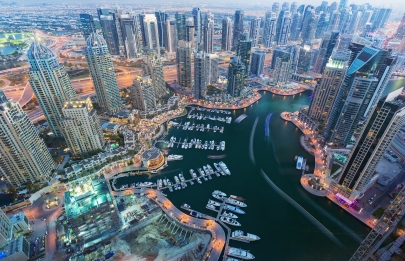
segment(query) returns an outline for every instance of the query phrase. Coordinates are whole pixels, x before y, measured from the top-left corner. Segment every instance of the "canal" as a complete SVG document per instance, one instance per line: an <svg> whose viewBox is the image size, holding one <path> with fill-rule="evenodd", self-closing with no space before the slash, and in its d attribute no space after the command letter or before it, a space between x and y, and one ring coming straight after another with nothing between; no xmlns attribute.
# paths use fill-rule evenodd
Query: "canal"
<svg viewBox="0 0 405 261"><path fill-rule="evenodd" d="M208 158L209 155L225 155L223 160L233 175L217 177L213 175L212 180L204 181L201 185L197 183L182 190L172 192L164 191L175 206L179 207L184 203L191 205L192 209L211 215L216 213L205 208L208 199L212 198L211 191L218 190L245 198L247 206L245 215L239 215L238 221L243 225L239 227L230 227L234 230L239 228L245 231L259 236L262 240L248 244L230 240L230 246L250 250L257 260L348 260L359 245L360 241L368 234L369 228L326 198L322 198L311 195L302 188L299 181L302 172L295 169L294 156L300 155L306 158L312 172L314 165L314 158L303 150L299 144L300 131L293 125L282 120L279 115L284 111L294 111L309 104L311 91L290 97L277 96L267 92L262 92L263 98L248 108L232 112L233 119L244 113L248 116L238 124L233 122L229 124L211 120L201 121L184 117L178 118L177 122L189 122L199 124L225 126L224 133L188 131L171 127L168 138L172 137L204 140L226 141L226 151L188 149L168 148L163 144L157 144L163 149L167 149L170 154L179 154L185 156L182 161L170 162L168 167L152 177L150 181L165 177L174 182L174 176L182 171L186 179L190 179L189 169L196 170L204 165L220 161ZM148 180L147 176L119 178L116 185L131 183ZM404 79L389 82L385 94L404 85ZM269 135L265 136L265 125L267 114L274 113L269 124ZM263 171L267 177L262 176ZM210 113L214 115L226 115Z"/></svg>

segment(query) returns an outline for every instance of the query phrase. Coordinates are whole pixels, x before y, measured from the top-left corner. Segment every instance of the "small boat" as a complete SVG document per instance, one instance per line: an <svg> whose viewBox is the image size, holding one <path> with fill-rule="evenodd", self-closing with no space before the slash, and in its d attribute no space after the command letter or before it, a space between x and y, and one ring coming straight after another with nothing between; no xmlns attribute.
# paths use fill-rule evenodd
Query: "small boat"
<svg viewBox="0 0 405 261"><path fill-rule="evenodd" d="M197 182L200 184L202 184L202 180L201 182L200 178L197 178Z"/></svg>
<svg viewBox="0 0 405 261"><path fill-rule="evenodd" d="M158 172L156 170L152 170L151 172L150 170L150 173L155 174Z"/></svg>
<svg viewBox="0 0 405 261"><path fill-rule="evenodd" d="M233 195L230 195L230 198L243 202L245 199L244 198Z"/></svg>
<svg viewBox="0 0 405 261"><path fill-rule="evenodd" d="M302 168L303 161L303 157L301 156L299 156L296 164L296 169L301 170Z"/></svg>
<svg viewBox="0 0 405 261"><path fill-rule="evenodd" d="M227 255L235 257L244 259L251 260L255 258L251 253L245 250L232 247L229 247L228 250Z"/></svg>
<svg viewBox="0 0 405 261"><path fill-rule="evenodd" d="M224 209L227 210L231 211L238 214L244 214L246 213L242 210L236 207L229 205L225 204L225 205Z"/></svg>
<svg viewBox="0 0 405 261"><path fill-rule="evenodd" d="M225 174L230 175L231 175L231 173L227 167L226 164L221 161L221 162L218 163L218 164L221 168Z"/></svg>
<svg viewBox="0 0 405 261"><path fill-rule="evenodd" d="M225 202L239 207L247 207L247 205L243 202L230 198L226 198Z"/></svg>
<svg viewBox="0 0 405 261"><path fill-rule="evenodd" d="M191 209L190 205L186 204L184 204L183 203L182 208L187 209Z"/></svg>
<svg viewBox="0 0 405 261"><path fill-rule="evenodd" d="M230 212L228 212L224 211L222 215L222 216L227 217L234 218L234 219L238 218L238 216Z"/></svg>
<svg viewBox="0 0 405 261"><path fill-rule="evenodd" d="M235 230L237 231L232 232L232 237L235 238L242 239L250 241L253 241L260 240L260 237L257 236L253 234L247 233L240 230Z"/></svg>
<svg viewBox="0 0 405 261"><path fill-rule="evenodd" d="M213 197L214 195L218 195L224 197L228 196L225 194L225 193L218 190L216 190L212 193Z"/></svg>
<svg viewBox="0 0 405 261"><path fill-rule="evenodd" d="M212 210L217 211L217 208L216 210L215 206L208 204L207 203L206 208Z"/></svg>
<svg viewBox="0 0 405 261"><path fill-rule="evenodd" d="M183 159L183 155L177 155L171 154L173 155L169 155L167 158L168 161L182 160Z"/></svg>
<svg viewBox="0 0 405 261"><path fill-rule="evenodd" d="M209 200L208 203L209 204L215 206L220 206L221 204L220 203L213 200Z"/></svg>
<svg viewBox="0 0 405 261"><path fill-rule="evenodd" d="M296 162L298 158L297 154L294 158L294 159Z"/></svg>
<svg viewBox="0 0 405 261"><path fill-rule="evenodd" d="M237 226L242 226L240 225L242 224L234 219L227 217L221 216L220 219L221 221L230 225Z"/></svg>

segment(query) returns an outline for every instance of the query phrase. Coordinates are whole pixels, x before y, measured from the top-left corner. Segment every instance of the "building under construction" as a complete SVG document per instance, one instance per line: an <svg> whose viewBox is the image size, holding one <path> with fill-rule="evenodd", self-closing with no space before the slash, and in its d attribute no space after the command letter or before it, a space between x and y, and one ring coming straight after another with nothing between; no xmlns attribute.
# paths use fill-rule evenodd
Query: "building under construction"
<svg viewBox="0 0 405 261"><path fill-rule="evenodd" d="M96 179L72 183L69 191L65 192L65 203L66 217L70 228L85 247L95 244L113 235L116 230L118 230L121 224L115 202L109 191L107 181L101 177L100 179Z"/></svg>

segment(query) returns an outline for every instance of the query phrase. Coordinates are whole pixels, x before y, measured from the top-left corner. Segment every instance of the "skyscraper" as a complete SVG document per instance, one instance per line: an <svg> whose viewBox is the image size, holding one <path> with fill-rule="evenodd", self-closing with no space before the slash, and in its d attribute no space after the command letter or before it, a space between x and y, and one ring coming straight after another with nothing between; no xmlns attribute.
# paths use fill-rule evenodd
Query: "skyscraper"
<svg viewBox="0 0 405 261"><path fill-rule="evenodd" d="M152 110L156 108L156 100L155 93L153 85L152 80L149 76L138 76L133 80L133 84L130 87L130 94L131 100L133 107L141 111Z"/></svg>
<svg viewBox="0 0 405 261"><path fill-rule="evenodd" d="M261 51L256 51L252 53L252 58L250 72L254 75L259 76L263 73L265 57L265 52Z"/></svg>
<svg viewBox="0 0 405 261"><path fill-rule="evenodd" d="M319 123L318 131L323 132L327 120L331 111L340 86L348 67L348 54L346 50L342 52L336 52L330 57L328 62L325 66L320 83L316 86L313 97L310 104L308 112L308 116L314 121Z"/></svg>
<svg viewBox="0 0 405 261"><path fill-rule="evenodd" d="M299 12L295 12L297 13L293 14L290 30L290 35L289 39L295 41L299 40L299 38L301 31L302 20L302 16Z"/></svg>
<svg viewBox="0 0 405 261"><path fill-rule="evenodd" d="M201 99L205 97L207 83L206 82L206 75L205 56L204 52L195 52L194 59L194 98L197 99Z"/></svg>
<svg viewBox="0 0 405 261"><path fill-rule="evenodd" d="M149 75L152 80L152 82L156 98L160 98L166 95L167 94L166 87L166 83L164 77L162 61L156 53L150 53L147 58L146 65L144 68L144 74L145 76Z"/></svg>
<svg viewBox="0 0 405 261"><path fill-rule="evenodd" d="M273 12L266 12L264 24L263 35L262 42L265 48L266 47L267 48L272 47L272 46L275 41L276 30L277 18L277 14Z"/></svg>
<svg viewBox="0 0 405 261"><path fill-rule="evenodd" d="M313 40L315 36L315 32L317 27L318 21L318 15L316 15L314 10L310 9L306 14L303 20L303 23L301 33L301 38L303 42L303 44L310 45L311 45Z"/></svg>
<svg viewBox="0 0 405 261"><path fill-rule="evenodd" d="M405 37L405 12L404 14L399 25L395 35L396 38L401 39L404 37Z"/></svg>
<svg viewBox="0 0 405 261"><path fill-rule="evenodd" d="M290 32L291 23L291 19L289 11L281 11L278 18L276 30L276 41L278 45L286 45L288 40L288 36Z"/></svg>
<svg viewBox="0 0 405 261"><path fill-rule="evenodd" d="M257 17L252 20L251 21L250 27L249 36L252 42L252 47L257 47L259 42L260 30L261 17Z"/></svg>
<svg viewBox="0 0 405 261"><path fill-rule="evenodd" d="M272 6L272 12L278 13L279 11L280 13L280 6L278 2L274 2ZM281 10L284 11L286 10Z"/></svg>
<svg viewBox="0 0 405 261"><path fill-rule="evenodd" d="M194 27L196 36L196 40L197 44L198 45L202 43L202 18L201 11L199 7L194 7L192 10L192 15L194 19Z"/></svg>
<svg viewBox="0 0 405 261"><path fill-rule="evenodd" d="M209 12L204 23L204 51L207 53L213 53L213 48L214 28L214 16L213 14Z"/></svg>
<svg viewBox="0 0 405 261"><path fill-rule="evenodd" d="M3 91L0 90L0 176L10 185L14 187L19 187L27 183L33 183L39 181L49 181L54 165L53 160L44 142L39 136L34 126L31 122L27 115L22 109L18 102L7 99Z"/></svg>
<svg viewBox="0 0 405 261"><path fill-rule="evenodd" d="M205 56L205 62L206 80L207 84L209 84L216 83L218 79L218 72L219 56L216 54L210 54L206 53Z"/></svg>
<svg viewBox="0 0 405 261"><path fill-rule="evenodd" d="M242 37L244 31L243 26L244 14L243 10L236 10L235 15L233 31L233 47L237 47L236 46L238 42Z"/></svg>
<svg viewBox="0 0 405 261"><path fill-rule="evenodd" d="M91 32L95 31L95 26L93 17L91 14L83 13L80 15L81 28L85 39L89 36Z"/></svg>
<svg viewBox="0 0 405 261"><path fill-rule="evenodd" d="M326 33L322 39L322 41L319 49L319 53L316 60L314 67L314 72L322 74L323 70L331 55L333 50L337 44L339 35L339 31L333 31L329 33Z"/></svg>
<svg viewBox="0 0 405 261"><path fill-rule="evenodd" d="M193 17L188 17L186 21L186 41L190 43L190 48L192 48L193 50L195 39L194 40L195 31L194 21Z"/></svg>
<svg viewBox="0 0 405 261"><path fill-rule="evenodd" d="M340 12L336 11L335 11L331 14L327 31L333 31L338 30L340 21Z"/></svg>
<svg viewBox="0 0 405 261"><path fill-rule="evenodd" d="M228 17L222 20L222 34L221 47L222 51L228 52L226 51L231 51L232 45L232 20Z"/></svg>
<svg viewBox="0 0 405 261"><path fill-rule="evenodd" d="M102 150L105 143L100 123L95 109L94 109L90 98L85 99L79 98L72 98L64 104L62 109L63 117L61 121L61 124L65 140L70 149L70 153L74 156L84 156L91 152L98 150Z"/></svg>
<svg viewBox="0 0 405 261"><path fill-rule="evenodd" d="M102 29L103 35L106 43L108 47L109 53L112 55L119 55L120 53L118 34L116 26L114 19L112 15L100 15L100 22Z"/></svg>
<svg viewBox="0 0 405 261"><path fill-rule="evenodd" d="M289 2L284 2L282 5L282 6L281 10L288 11L290 11Z"/></svg>
<svg viewBox="0 0 405 261"><path fill-rule="evenodd" d="M142 51L142 48L139 37L139 35L140 37L138 16L132 16L128 14L122 14L119 19L121 26L121 31L124 44L126 58L128 59L135 58L139 57Z"/></svg>
<svg viewBox="0 0 405 261"><path fill-rule="evenodd" d="M315 38L317 39L321 38L327 30L328 28L329 20L327 20L327 14L325 13L321 13L323 14L320 14L317 26L316 25Z"/></svg>
<svg viewBox="0 0 405 261"><path fill-rule="evenodd" d="M168 18L168 16L163 9L158 11L156 11L155 14L157 22L158 32L160 48L164 48L165 46L165 36L164 38L165 32L165 23Z"/></svg>
<svg viewBox="0 0 405 261"><path fill-rule="evenodd" d="M120 98L114 67L105 41L101 36L93 32L88 38L86 42L86 47L85 56L86 56L90 73L94 86L99 106L108 114L112 114L121 110L122 106L122 102Z"/></svg>
<svg viewBox="0 0 405 261"><path fill-rule="evenodd" d="M246 78L245 81L245 86L247 83L247 79L249 74L250 68L251 51L252 47L252 41L246 38L249 38L245 36L245 37L238 42L236 48L236 55L240 57L240 61L244 63L245 65L245 72L244 77Z"/></svg>
<svg viewBox="0 0 405 261"><path fill-rule="evenodd" d="M177 41L184 40L185 42L186 38L186 18L184 13L182 13L176 12L175 16L176 26L177 37Z"/></svg>
<svg viewBox="0 0 405 261"><path fill-rule="evenodd" d="M378 101L377 105L370 114L357 142L354 148L350 154L349 158L337 180L340 186L346 194L343 195L353 200L367 189L371 184L372 180L375 175L376 166L380 161L394 138L405 121L405 104L404 97L400 95L403 87Z"/></svg>
<svg viewBox="0 0 405 261"><path fill-rule="evenodd" d="M287 52L279 52L279 54L275 56L273 54L274 62L274 63L272 59L272 64L274 64L273 74L273 79L272 81L274 86L282 86L288 82L289 81L291 65L291 54Z"/></svg>
<svg viewBox="0 0 405 261"><path fill-rule="evenodd" d="M240 60L242 59L238 56L232 56L230 60L228 71L228 82L227 93L233 97L240 97L242 91L245 87L246 86L245 75L245 64Z"/></svg>
<svg viewBox="0 0 405 261"><path fill-rule="evenodd" d="M290 10L289 10L291 14L295 14L297 11L298 6L297 2L293 2L290 7Z"/></svg>
<svg viewBox="0 0 405 261"><path fill-rule="evenodd" d="M308 45L304 45L306 46L300 47L298 61L296 71L297 74L303 75L307 75L309 74L314 55L314 51Z"/></svg>
<svg viewBox="0 0 405 261"><path fill-rule="evenodd" d="M348 1L349 0L340 0L338 8L339 11L345 9L347 7Z"/></svg>
<svg viewBox="0 0 405 261"><path fill-rule="evenodd" d="M176 51L177 45L176 26L176 25L175 21L170 20L166 20L165 27L166 29L164 30L165 34L165 47L166 51L170 53L174 53Z"/></svg>
<svg viewBox="0 0 405 261"><path fill-rule="evenodd" d="M342 83L330 114L324 135L325 139L337 145L344 145L349 144L350 140L360 121L366 119L370 111L376 104L390 77L394 67L395 58L391 56L390 52L366 46L361 51L350 65Z"/></svg>
<svg viewBox="0 0 405 261"><path fill-rule="evenodd" d="M58 60L52 50L45 46L44 44L34 41L30 47L27 54L29 63L31 68L29 73L30 77L29 81L37 98L41 108L45 116L50 128L54 135L61 136L60 128L59 124L62 113L62 109L64 102L71 98L76 97L76 94L71 84L69 77L63 64L59 64Z"/></svg>
<svg viewBox="0 0 405 261"><path fill-rule="evenodd" d="M145 38L144 39L146 48L150 50L155 50L159 56L160 54L160 44L159 40L158 23L155 15L151 14L145 14L143 20L143 25L145 34Z"/></svg>
<svg viewBox="0 0 405 261"><path fill-rule="evenodd" d="M191 64L191 50L190 45L187 41L179 40L176 54L177 72L177 81L180 86L184 88L191 88L192 86Z"/></svg>

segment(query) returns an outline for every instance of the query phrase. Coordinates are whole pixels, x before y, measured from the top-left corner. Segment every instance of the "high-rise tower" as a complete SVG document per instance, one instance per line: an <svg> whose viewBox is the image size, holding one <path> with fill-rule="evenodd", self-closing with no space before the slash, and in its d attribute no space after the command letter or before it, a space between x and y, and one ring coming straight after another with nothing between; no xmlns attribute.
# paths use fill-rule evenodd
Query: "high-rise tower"
<svg viewBox="0 0 405 261"><path fill-rule="evenodd" d="M233 32L233 47L237 47L236 46L238 42L242 37L244 31L243 26L244 14L243 10L237 10L235 13L234 23Z"/></svg>
<svg viewBox="0 0 405 261"><path fill-rule="evenodd" d="M155 15L151 14L145 14L143 18L143 25L145 37L144 39L146 48L150 50L155 50L159 56L160 54L160 45L159 38L158 23Z"/></svg>
<svg viewBox="0 0 405 261"><path fill-rule="evenodd" d="M94 86L99 106L107 113L110 114L116 113L122 109L122 102L120 98L114 67L105 41L101 36L93 32L88 38L86 42L86 49L85 54L88 64L90 73Z"/></svg>
<svg viewBox="0 0 405 261"><path fill-rule="evenodd" d="M102 30L105 41L108 47L109 53L112 55L119 55L120 53L120 48L117 29L113 15L109 14L107 15L100 15L99 17Z"/></svg>
<svg viewBox="0 0 405 261"><path fill-rule="evenodd" d="M252 41L246 37L242 38L244 39L239 40L236 47L236 55L240 57L240 61L244 63L245 65L245 72L244 77L246 78L245 81L245 86L247 83L247 79L249 74L250 68L251 53L252 45Z"/></svg>
<svg viewBox="0 0 405 261"><path fill-rule="evenodd" d="M61 122L64 137L70 149L70 153L74 156L86 155L90 152L103 149L104 143L104 139L100 123L95 109L94 109L90 98L85 99L79 98L72 98L64 104L62 111L63 115Z"/></svg>
<svg viewBox="0 0 405 261"><path fill-rule="evenodd" d="M325 34L322 40L321 46L320 46L318 55L314 67L314 71L321 74L323 71L325 66L328 61L330 56L331 56L333 50L337 44L339 35L339 31L333 31Z"/></svg>
<svg viewBox="0 0 405 261"><path fill-rule="evenodd" d="M277 19L277 17L276 13L272 12L266 12L264 24L263 35L262 44L263 42L264 47L268 48L272 46L275 41Z"/></svg>
<svg viewBox="0 0 405 261"><path fill-rule="evenodd" d="M214 28L214 16L213 14L209 12L204 23L204 51L207 53L213 53L213 48Z"/></svg>
<svg viewBox="0 0 405 261"><path fill-rule="evenodd" d="M59 124L63 105L67 100L77 96L71 84L69 77L63 64L60 65L54 53L42 43L38 43L34 41L30 47L27 54L29 63L31 67L29 73L30 77L29 81L37 98L41 108L45 116L50 128L54 135L61 136L60 128Z"/></svg>
<svg viewBox="0 0 405 261"><path fill-rule="evenodd" d="M222 51L228 52L226 51L231 51L232 45L232 20L228 17L222 20L222 34L221 47Z"/></svg>
<svg viewBox="0 0 405 261"><path fill-rule="evenodd" d="M187 42L182 40L178 42L178 45L176 54L177 72L177 81L180 86L184 88L191 88L192 86L191 62L191 51L190 44Z"/></svg>
<svg viewBox="0 0 405 261"><path fill-rule="evenodd" d="M156 99L153 85L152 80L149 76L138 76L133 80L133 84L129 87L131 92L130 95L132 104L137 110L143 111L152 110L156 108Z"/></svg>
<svg viewBox="0 0 405 261"><path fill-rule="evenodd" d="M202 18L201 11L199 7L195 7L192 9L192 13L194 20L194 26L196 37L196 41L197 45L201 44L202 42Z"/></svg>
<svg viewBox="0 0 405 261"><path fill-rule="evenodd" d="M32 183L40 181L49 181L54 165L53 160L44 142L39 136L34 126L31 122L28 116L22 109L18 102L7 99L3 91L0 90L0 176L10 185L14 187L19 187L26 183Z"/></svg>
<svg viewBox="0 0 405 261"><path fill-rule="evenodd" d="M186 41L186 17L184 13L177 12L175 15L176 27L177 37L177 41L184 40L182 41Z"/></svg>
<svg viewBox="0 0 405 261"><path fill-rule="evenodd" d="M121 26L121 31L125 50L125 54L127 59L135 58L139 57L142 51L142 47L140 41L140 36L138 16L133 16L129 14L124 14L119 17L119 19Z"/></svg>
<svg viewBox="0 0 405 261"><path fill-rule="evenodd" d="M278 45L286 45L288 40L288 36L290 32L291 23L291 19L289 11L281 11L278 18L276 30L276 41Z"/></svg>
<svg viewBox="0 0 405 261"><path fill-rule="evenodd" d="M205 56L204 52L195 52L194 59L194 98L197 99L201 99L205 97L206 89L206 71Z"/></svg>
<svg viewBox="0 0 405 261"><path fill-rule="evenodd" d="M252 53L251 66L250 70L251 74L258 76L259 76L263 73L265 57L265 52L261 51L256 51Z"/></svg>
<svg viewBox="0 0 405 261"><path fill-rule="evenodd" d="M228 82L227 93L233 97L240 97L242 91L245 87L246 86L245 73L245 65L241 60L239 56L232 56L230 60L228 71Z"/></svg>
<svg viewBox="0 0 405 261"><path fill-rule="evenodd" d="M83 13L80 15L81 28L85 39L89 36L91 32L95 31L95 26L93 17L91 14Z"/></svg>
<svg viewBox="0 0 405 261"><path fill-rule="evenodd" d="M252 42L252 47L257 47L259 42L260 30L261 17L257 17L252 20L251 21L250 27L249 36Z"/></svg>

